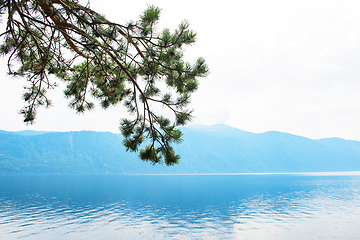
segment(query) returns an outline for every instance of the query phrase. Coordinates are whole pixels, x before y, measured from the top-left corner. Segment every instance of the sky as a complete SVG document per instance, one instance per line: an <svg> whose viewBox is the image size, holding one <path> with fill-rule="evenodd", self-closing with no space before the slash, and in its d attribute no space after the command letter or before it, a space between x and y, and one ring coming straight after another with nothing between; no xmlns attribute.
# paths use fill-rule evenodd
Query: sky
<svg viewBox="0 0 360 240"><path fill-rule="evenodd" d="M96 11L103 14L112 21L123 23L137 19L147 5L155 5L162 9L158 29L166 28L175 29L184 18L190 22L190 28L198 32L196 44L186 49L185 58L190 62L201 56L205 58L210 69L210 76L200 79L199 90L193 94L190 107L195 109L193 124L226 124L247 131L258 133L269 131L281 131L314 139L336 137L360 141L360 1L345 0L339 1L304 0L300 1L266 0L213 1L193 0L173 1L169 0L125 1L103 0L90 0L90 6ZM98 107L94 110L78 116L72 109L67 107L68 102L63 97L61 88L48 92L55 105L49 109L39 109L36 124L29 126L24 125L22 116L17 113L23 105L21 97L25 81L6 76L5 59L0 59L0 129L8 131L29 130L56 131L72 131L85 130L119 132L118 128L120 119L128 116L122 105L105 110Z"/></svg>

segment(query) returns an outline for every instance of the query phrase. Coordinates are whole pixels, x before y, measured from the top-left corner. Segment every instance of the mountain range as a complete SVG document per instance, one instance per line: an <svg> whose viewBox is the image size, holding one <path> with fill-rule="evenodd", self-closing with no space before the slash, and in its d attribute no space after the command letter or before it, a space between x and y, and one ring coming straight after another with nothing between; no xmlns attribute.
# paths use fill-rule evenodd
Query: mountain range
<svg viewBox="0 0 360 240"><path fill-rule="evenodd" d="M208 126L191 126L182 128L184 135L184 143L174 146L177 153L181 155L180 164L170 167L163 165L154 165L141 161L136 154L127 152L122 144L123 139L122 135L108 132L79 131L75 132L44 132L28 131L14 132L0 131L0 173L106 173L129 174L183 174L206 173L275 173L298 172L321 172L360 171L360 142L338 138L331 138L315 140L286 133L273 131L262 133L254 133L243 131L223 124Z"/></svg>

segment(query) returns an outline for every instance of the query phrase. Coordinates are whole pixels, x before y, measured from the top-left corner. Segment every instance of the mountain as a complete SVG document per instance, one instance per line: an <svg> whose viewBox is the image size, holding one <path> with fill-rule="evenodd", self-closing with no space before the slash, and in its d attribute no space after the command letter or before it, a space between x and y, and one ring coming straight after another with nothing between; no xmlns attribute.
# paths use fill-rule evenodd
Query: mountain
<svg viewBox="0 0 360 240"><path fill-rule="evenodd" d="M286 133L272 131L258 134L244 131L220 124L209 126L191 126L182 128L184 135L184 143L175 146L175 150L182 156L180 164L172 167L167 167L163 165L153 165L141 161L136 154L127 152L122 144L123 139L121 135L107 132L93 132L89 131L69 132L12 132L0 131L0 173L120 173L145 174L202 173L252 173L293 172L338 171L360 171L360 142L337 138L313 140L307 138Z"/></svg>

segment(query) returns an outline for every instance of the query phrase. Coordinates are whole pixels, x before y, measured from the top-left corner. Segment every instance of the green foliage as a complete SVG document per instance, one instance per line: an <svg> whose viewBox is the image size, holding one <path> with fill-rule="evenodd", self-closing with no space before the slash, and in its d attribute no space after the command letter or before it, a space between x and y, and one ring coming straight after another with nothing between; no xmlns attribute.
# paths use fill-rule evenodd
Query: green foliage
<svg viewBox="0 0 360 240"><path fill-rule="evenodd" d="M81 4L75 0L0 0L0 13L7 18L7 29L0 35L3 41L0 47L0 54L9 56L8 67L10 75L26 77L29 85L25 90L23 97L26 104L20 112L24 117L25 123L33 123L36 116L36 109L41 106L50 107L51 102L46 95L47 90L56 87L52 75L66 83L64 94L70 101L69 106L79 113L95 108L90 98L98 100L103 108L123 103L130 115L130 119L122 119L120 128L125 138L124 145L128 151L139 151L141 159L155 164L165 162L168 166L178 163L180 156L176 155L170 144L181 142L181 132L176 128L190 122L192 110L187 109L191 95L198 87L198 78L207 76L208 68L203 58L198 58L194 65L183 60L184 47L195 43L196 33L189 29L189 22L183 21L173 33L168 28L156 33L156 25L159 20L161 11L158 7L150 6L140 15L139 20L123 25L108 21L106 17ZM153 109L156 104L165 106L175 117L174 122L155 113ZM147 145L142 150L142 144Z"/></svg>

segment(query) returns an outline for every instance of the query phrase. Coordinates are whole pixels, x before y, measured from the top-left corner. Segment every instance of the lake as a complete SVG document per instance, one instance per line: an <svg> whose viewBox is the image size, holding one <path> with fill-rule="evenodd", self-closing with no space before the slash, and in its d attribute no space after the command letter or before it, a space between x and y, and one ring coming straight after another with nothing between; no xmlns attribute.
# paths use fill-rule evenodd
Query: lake
<svg viewBox="0 0 360 240"><path fill-rule="evenodd" d="M271 174L229 175L58 175L54 174L44 175L15 175L0 176L0 239L175 239L360 239L360 174L356 172L335 174Z"/></svg>

